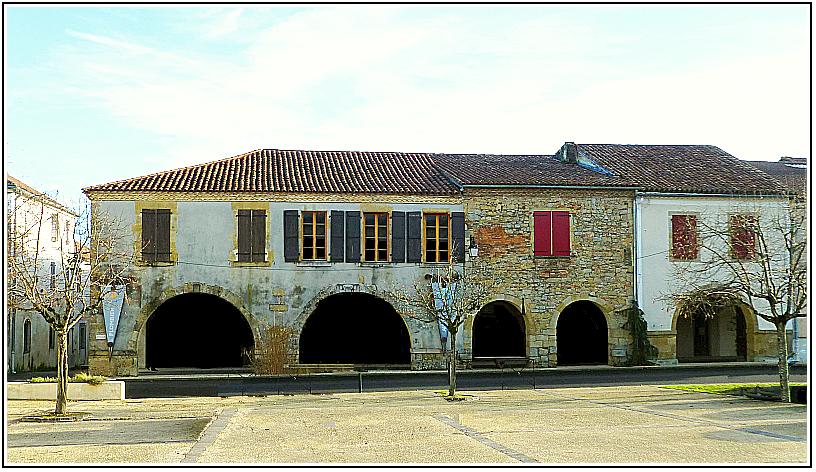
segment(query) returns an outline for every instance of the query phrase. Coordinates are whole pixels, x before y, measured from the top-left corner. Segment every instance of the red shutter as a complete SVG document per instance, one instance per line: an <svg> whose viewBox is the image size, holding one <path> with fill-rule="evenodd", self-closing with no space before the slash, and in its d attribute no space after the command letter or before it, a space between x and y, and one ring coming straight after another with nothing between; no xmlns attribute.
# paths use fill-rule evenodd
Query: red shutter
<svg viewBox="0 0 816 472"><path fill-rule="evenodd" d="M756 223L755 217L748 215L733 215L730 220L731 246L734 257L741 260L751 259L754 255L755 247L755 237L754 226Z"/></svg>
<svg viewBox="0 0 816 472"><path fill-rule="evenodd" d="M552 236L553 256L570 256L570 216L569 212L561 211L552 212Z"/></svg>
<svg viewBox="0 0 816 472"><path fill-rule="evenodd" d="M672 240L671 257L675 259L691 260L696 259L698 255L697 236L697 224L695 215L672 215Z"/></svg>
<svg viewBox="0 0 816 472"><path fill-rule="evenodd" d="M552 256L551 232L552 228L551 219L551 212L534 212L534 256Z"/></svg>

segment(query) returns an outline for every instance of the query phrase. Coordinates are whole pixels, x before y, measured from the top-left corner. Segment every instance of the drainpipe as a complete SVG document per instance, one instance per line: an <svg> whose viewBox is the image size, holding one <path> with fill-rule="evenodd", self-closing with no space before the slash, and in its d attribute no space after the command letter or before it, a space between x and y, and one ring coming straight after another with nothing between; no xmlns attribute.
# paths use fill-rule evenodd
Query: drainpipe
<svg viewBox="0 0 816 472"><path fill-rule="evenodd" d="M639 262L639 258L642 253L642 246L641 248L642 237L641 208L643 204L643 196L639 193L635 191L635 196L633 212L634 228L634 246L633 265L635 277L634 290L634 297L638 307L644 306L641 296L642 292L642 274Z"/></svg>

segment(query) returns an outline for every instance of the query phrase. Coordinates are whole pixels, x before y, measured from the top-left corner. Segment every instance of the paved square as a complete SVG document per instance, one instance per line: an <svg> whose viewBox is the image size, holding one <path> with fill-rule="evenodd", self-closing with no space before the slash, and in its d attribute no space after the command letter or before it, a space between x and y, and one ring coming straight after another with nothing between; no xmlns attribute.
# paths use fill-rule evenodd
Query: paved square
<svg viewBox="0 0 816 472"><path fill-rule="evenodd" d="M384 463L805 463L808 459L806 406L776 403L644 386L463 392L472 395L467 401L449 402L430 391L253 397L159 399L71 403L71 410L91 413L91 419L77 423L43 424L18 422L20 416L52 407L49 402L8 401L7 463Z"/></svg>

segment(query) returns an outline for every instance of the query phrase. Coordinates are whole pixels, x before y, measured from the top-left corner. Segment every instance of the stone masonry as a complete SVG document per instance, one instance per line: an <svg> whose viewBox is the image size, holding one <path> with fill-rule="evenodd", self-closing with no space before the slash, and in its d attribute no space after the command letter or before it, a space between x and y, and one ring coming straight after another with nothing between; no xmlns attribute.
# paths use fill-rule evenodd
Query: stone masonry
<svg viewBox="0 0 816 472"><path fill-rule="evenodd" d="M586 300L595 303L605 315L608 327L609 363L616 366L626 362L625 356L617 355L631 343L627 330L622 327L627 319L616 311L628 306L633 296L633 221L632 192L624 190L562 189L498 189L470 188L465 190L464 205L468 233L465 237L473 236L479 248L478 256L468 264L468 268L479 266L487 276L495 279L501 297L517 305L524 304L527 341L527 354L534 366L556 366L556 325L559 314L572 302ZM534 257L532 240L533 226L533 211L568 210L571 215L571 235L572 255L568 257ZM471 330L465 329L465 358L471 343Z"/></svg>

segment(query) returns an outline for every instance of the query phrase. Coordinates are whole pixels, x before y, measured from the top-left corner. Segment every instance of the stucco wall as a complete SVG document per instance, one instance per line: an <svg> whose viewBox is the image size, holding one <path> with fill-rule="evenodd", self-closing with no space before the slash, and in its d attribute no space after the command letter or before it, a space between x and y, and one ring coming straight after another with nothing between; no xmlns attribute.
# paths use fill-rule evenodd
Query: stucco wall
<svg viewBox="0 0 816 472"><path fill-rule="evenodd" d="M151 201L157 207L172 204L175 208L172 236L177 259L175 264L163 266L147 266L134 263L130 269L139 281L128 288L128 298L121 317L114 348L115 354L120 358L108 363L105 341L94 341L94 333L104 333L104 325L100 314L91 322L92 366L95 371L131 375L144 366L143 327L146 320L159 304L171 296L187 291L216 291L242 311L254 327L266 323L300 327L313 309L317 299L337 291L339 286L357 284L358 288L375 294L396 287L411 287L429 271L430 264L402 263L376 263L283 262L283 210L402 211L462 211L456 200L441 201L437 199L423 203L402 203L405 197L393 198L384 195L377 201L337 202L325 196L310 202L271 201L253 201L253 208L268 209L268 246L269 264L253 267L235 266L235 210L232 201ZM121 243L132 252L138 238L137 209L146 204L142 201L100 201L93 202L97 207L120 220L124 227L133 229L128 239ZM437 327L405 318L410 333L412 354L439 353L441 349Z"/></svg>

